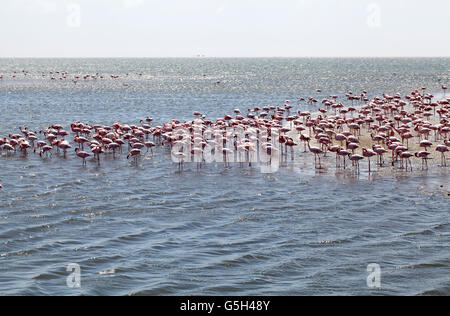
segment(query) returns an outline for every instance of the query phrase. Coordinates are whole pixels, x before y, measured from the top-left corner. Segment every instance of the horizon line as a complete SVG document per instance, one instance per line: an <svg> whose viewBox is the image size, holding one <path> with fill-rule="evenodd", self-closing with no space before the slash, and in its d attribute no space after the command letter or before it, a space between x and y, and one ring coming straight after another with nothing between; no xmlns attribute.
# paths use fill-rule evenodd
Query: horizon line
<svg viewBox="0 0 450 316"><path fill-rule="evenodd" d="M395 58L402 58L406 59L417 58L450 58L450 56L208 56L201 55L197 56L82 56L84 57L76 56L38 56L40 57L32 56L22 56L18 57L14 56L0 56L0 59L69 59L178 59L176 58L185 59L235 59L239 58L242 59L246 59L281 58L288 58L292 59L299 58L305 58L312 59L310 58L325 59L329 58L340 59L376 58L384 58L388 59Z"/></svg>

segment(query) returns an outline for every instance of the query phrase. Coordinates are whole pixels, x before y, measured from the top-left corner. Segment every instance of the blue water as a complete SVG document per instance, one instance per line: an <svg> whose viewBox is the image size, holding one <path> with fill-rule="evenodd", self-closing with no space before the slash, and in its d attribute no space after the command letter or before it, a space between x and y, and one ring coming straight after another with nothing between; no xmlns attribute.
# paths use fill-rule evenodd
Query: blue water
<svg viewBox="0 0 450 316"><path fill-rule="evenodd" d="M409 174L400 173L387 177L370 177L365 171L359 176L332 170L316 172L309 160L300 160L271 175L261 174L258 168L225 167L220 164L207 165L202 170L188 164L182 174L171 161L167 149L158 148L153 156L148 155L134 167L123 155L119 159L105 158L101 166L91 160L84 168L72 152L65 158L56 154L49 160L33 154L24 157L18 153L8 157L1 152L0 196L0 295L143 295L395 295L450 294L450 253L448 249L450 234L448 168ZM400 92L404 94L423 86L433 93L440 93L440 86L450 81L450 59L154 59L0 60L0 137L19 132L18 126L27 126L37 131L55 123L62 124L68 129L70 123L78 120L90 123L111 124L116 121L135 125L148 116L154 117L157 125L172 119L191 120L193 111L200 111L212 119L222 117L237 107L244 111L253 106L282 105L285 99L313 96L320 100L331 94L342 95L349 90L357 92L367 89L369 96ZM67 71L70 76L98 73L106 78L101 80L49 80L49 71ZM381 290L367 287L367 266L372 263L380 264L382 273ZM67 266L73 262L81 267L81 288L67 288ZM303 104L295 109L316 110ZM119 75L120 79L110 79L111 74Z"/></svg>

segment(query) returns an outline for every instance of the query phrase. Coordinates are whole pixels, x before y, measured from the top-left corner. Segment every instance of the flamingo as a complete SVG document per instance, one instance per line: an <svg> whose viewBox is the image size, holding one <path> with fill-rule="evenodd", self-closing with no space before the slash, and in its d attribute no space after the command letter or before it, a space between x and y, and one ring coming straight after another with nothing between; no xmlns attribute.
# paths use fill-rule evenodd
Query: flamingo
<svg viewBox="0 0 450 316"><path fill-rule="evenodd" d="M347 137L345 135L341 134L336 134L335 136L335 140L340 142L341 144L341 146L343 146L343 142L346 141L347 141Z"/></svg>
<svg viewBox="0 0 450 316"><path fill-rule="evenodd" d="M23 150L24 155L28 154L27 153L27 149L32 147L31 146L28 142L29 141L23 140L19 142L19 147L22 152Z"/></svg>
<svg viewBox="0 0 450 316"><path fill-rule="evenodd" d="M91 150L93 153L95 158L96 156L97 158L98 164L100 167L100 154L102 154L104 152L102 148L99 146L94 146L96 145L92 146Z"/></svg>
<svg viewBox="0 0 450 316"><path fill-rule="evenodd" d="M87 165L86 164L86 158L90 157L92 155L84 151L82 151L78 148L76 148L75 151L77 156L83 159L83 166Z"/></svg>
<svg viewBox="0 0 450 316"><path fill-rule="evenodd" d="M185 154L181 152L175 152L177 153L172 153L172 154L175 158L179 160L178 164L179 166L179 167L180 172L183 168L184 159L186 159L186 154Z"/></svg>
<svg viewBox="0 0 450 316"><path fill-rule="evenodd" d="M9 153L10 152L15 151L15 147L14 147L10 144L4 144L2 148L2 149L7 151L7 156Z"/></svg>
<svg viewBox="0 0 450 316"><path fill-rule="evenodd" d="M342 151L342 147L340 146L330 146L328 147L328 151L329 151L336 154L336 168L338 168L339 164L339 160L340 156L338 154L341 149Z"/></svg>
<svg viewBox="0 0 450 316"><path fill-rule="evenodd" d="M342 149L340 150L339 150L337 154L342 157L344 158L344 169L346 169L346 157L351 155L351 153L349 151Z"/></svg>
<svg viewBox="0 0 450 316"><path fill-rule="evenodd" d="M74 139L74 143L75 142L80 145L79 146L81 150L84 150L84 144L90 141L87 138L83 137L76 136Z"/></svg>
<svg viewBox="0 0 450 316"><path fill-rule="evenodd" d="M120 145L119 144L115 142L110 142L112 143L108 144L107 148L113 152L113 159L115 159L115 151L120 148Z"/></svg>
<svg viewBox="0 0 450 316"><path fill-rule="evenodd" d="M352 154L354 154L356 149L360 148L358 147L360 146L356 143L351 143L347 142L347 149L352 150Z"/></svg>
<svg viewBox="0 0 450 316"><path fill-rule="evenodd" d="M425 149L426 152L427 150L427 148L432 146L433 144L433 143L427 140L424 140L420 142L419 146Z"/></svg>
<svg viewBox="0 0 450 316"><path fill-rule="evenodd" d="M304 151L306 154L307 150L307 144L311 139L311 137L307 135L302 134L299 136L300 142L301 140L304 144Z"/></svg>
<svg viewBox="0 0 450 316"><path fill-rule="evenodd" d="M132 158L134 158L134 161L137 166L137 160L138 158L141 154L141 149L135 148L134 150L133 148L127 156L127 159Z"/></svg>
<svg viewBox="0 0 450 316"><path fill-rule="evenodd" d="M297 142L296 144L292 139L289 138L286 142L286 146L291 148L291 160L294 161L294 147L297 146Z"/></svg>
<svg viewBox="0 0 450 316"><path fill-rule="evenodd" d="M231 149L227 148L223 148L222 151L224 158L224 162L226 167L229 166L229 161L228 157L233 154L233 151Z"/></svg>
<svg viewBox="0 0 450 316"><path fill-rule="evenodd" d="M423 159L422 160L422 170L424 170L424 165L428 170L428 158L431 153L426 151L422 151L415 153L415 157Z"/></svg>
<svg viewBox="0 0 450 316"><path fill-rule="evenodd" d="M354 154L350 156L350 159L356 167L356 173L359 174L360 172L360 161L364 159L364 157L356 154Z"/></svg>
<svg viewBox="0 0 450 316"><path fill-rule="evenodd" d="M46 146L43 146L41 151L40 151L39 155L42 157L43 154L46 154L48 156L49 153L51 156L51 151L53 148L53 147L49 145L44 145Z"/></svg>
<svg viewBox="0 0 450 316"><path fill-rule="evenodd" d="M446 167L446 160L445 153L449 152L449 150L447 146L445 145L438 145L435 150L441 153L441 165L445 167Z"/></svg>
<svg viewBox="0 0 450 316"><path fill-rule="evenodd" d="M147 153L150 149L153 156L153 147L157 146L152 142L145 142L144 144L146 148L147 146Z"/></svg>
<svg viewBox="0 0 450 316"><path fill-rule="evenodd" d="M67 150L73 147L69 144L69 142L64 139L60 139L62 140L60 141L58 147L63 150L64 153L64 157L66 157Z"/></svg>
<svg viewBox="0 0 450 316"><path fill-rule="evenodd" d="M406 151L404 151L400 153L399 156L402 162L402 164L401 168L403 168L403 161L406 161L406 171L408 171L408 162L409 164L412 172L412 165L410 159L410 158L414 156L414 155Z"/></svg>
<svg viewBox="0 0 450 316"><path fill-rule="evenodd" d="M401 134L402 141L402 143L405 138L407 142L406 147L409 147L409 140L413 138L414 138L413 134L409 132L408 132Z"/></svg>
<svg viewBox="0 0 450 316"><path fill-rule="evenodd" d="M322 169L320 155L321 154L323 153L322 149L321 149L317 147L311 147L310 145L310 141L307 142L309 150L309 151L314 154L315 158L315 168L318 169ZM317 159L318 157L319 164L319 168L317 168Z"/></svg>
<svg viewBox="0 0 450 316"><path fill-rule="evenodd" d="M365 148L362 148L363 156L366 158L368 158L369 169L369 173L371 173L371 157L375 156L378 154L375 151L369 150Z"/></svg>

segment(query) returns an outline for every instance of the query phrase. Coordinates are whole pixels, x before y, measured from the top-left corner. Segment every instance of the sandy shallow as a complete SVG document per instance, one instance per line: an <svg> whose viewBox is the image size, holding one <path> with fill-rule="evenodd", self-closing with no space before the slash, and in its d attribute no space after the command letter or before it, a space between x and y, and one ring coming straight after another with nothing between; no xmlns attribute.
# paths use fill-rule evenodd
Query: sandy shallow
<svg viewBox="0 0 450 316"><path fill-rule="evenodd" d="M304 143L299 140L299 133L294 129L286 135L293 138L297 145L295 148L295 161L291 160L290 148L288 154L283 165L292 164L300 168L304 171L313 171L317 174L324 174L335 173L337 177L366 178L373 180L391 178L401 178L413 176L424 177L432 175L445 175L449 173L449 163L450 153L446 155L447 167L441 166L441 153L436 151L436 146L445 143L442 139L435 141L434 131L430 135L429 140L434 144L426 150L431 153L428 160L428 168L422 166L422 158L412 157L410 160L412 164L412 170L401 168L400 160L392 161L392 153L387 147L385 143L381 145L389 151L383 156L384 163L381 167L378 163L378 156L371 157L371 171L369 174L369 164L367 158L360 162L360 173L358 174L355 167L352 166L352 163L347 157L346 162L346 169L343 168L343 163L341 159L341 167L336 168L336 154L331 152L321 155L321 169L315 169L314 164L314 155L307 149L305 150ZM377 144L371 140L371 132L365 124L360 131L360 135L356 135L360 142L360 146L354 153L362 156L362 148L372 149L373 144ZM408 142L408 152L413 154L425 150L419 146L420 142L419 137L415 137ZM307 127L302 133L311 137L311 146L318 147L321 146ZM441 194L450 198L450 187L447 185L443 185ZM439 116L436 114L427 120L433 124L439 124ZM404 109L411 112L413 107L409 105ZM312 120L322 113L316 113L312 114ZM341 145L341 143L333 139L333 145ZM395 136L401 141L400 135L395 132ZM348 127L345 125L343 131L349 131ZM290 122L284 126L291 128ZM334 112L329 115L333 116ZM404 144L406 147L406 139ZM345 148L345 144L341 147Z"/></svg>

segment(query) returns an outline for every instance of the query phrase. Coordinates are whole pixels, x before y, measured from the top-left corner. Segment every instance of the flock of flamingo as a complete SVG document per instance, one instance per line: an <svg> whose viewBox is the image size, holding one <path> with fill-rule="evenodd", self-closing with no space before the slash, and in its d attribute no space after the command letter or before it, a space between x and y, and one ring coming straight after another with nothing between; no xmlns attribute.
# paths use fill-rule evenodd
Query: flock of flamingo
<svg viewBox="0 0 450 316"><path fill-rule="evenodd" d="M97 73L93 74L70 74L65 71L51 71L49 72L42 72L39 76L43 79L48 79L52 81L57 81L62 82L67 81L71 81L75 84L79 83L77 82L92 80L94 81L99 80L110 79L114 80L122 78L120 75L112 74L109 75ZM19 72L15 71L9 75L0 74L0 81L11 79L26 78L30 76L30 72L25 69ZM122 76L126 78L132 75L128 73ZM142 77L143 75L142 73L138 73L137 76ZM128 84L123 84L124 86L128 86Z"/></svg>
<svg viewBox="0 0 450 316"><path fill-rule="evenodd" d="M189 121L181 122L175 119L158 126L153 126L153 120L150 116L135 125L116 122L109 126L79 122L71 123L69 132L60 124L52 124L46 129L37 132L25 127L19 127L20 133L10 134L6 137L0 138L0 155L8 157L19 155L37 154L44 159L50 159L55 152L64 158L73 154L80 158L84 167L88 158L92 157L100 165L103 156L108 155L115 159L125 151L127 159L133 159L136 165L141 156L157 147L166 147L171 149L179 142L191 142L191 154L201 154L206 146L218 143L217 133L211 137L201 132L209 128L214 128L219 134L224 144L230 141L229 132L238 128L248 132L263 129L269 131L269 141L260 147L270 155L278 152L287 162L288 148L291 152L291 160L295 160L295 147L303 143L304 153L297 149L298 157L306 158L308 150L314 157L314 168L322 170L324 157L330 152L336 155L336 168L348 168L347 161L352 162L352 172L360 174L360 161L368 158L368 173L372 172L371 158L376 157L378 167L395 166L405 171L413 171L411 158L421 159L422 169L428 168L428 160L436 158L440 159L440 167L447 167L446 156L450 146L449 134L450 130L450 98L445 98L446 86L442 86L445 95L442 100L434 101L434 96L427 93L425 88L414 90L403 98L400 94L392 95L384 94L369 101L366 90L359 94L348 92L342 102L338 101L339 97L333 94L322 101L316 114L300 110L296 111L294 102L286 100L283 106L254 107L245 114L236 108L233 114L214 120L209 120L201 112L194 112L195 119ZM225 157L230 151L230 145L238 153L259 151L260 146L256 147L250 136L242 138L232 134L233 143L222 150ZM275 148L270 140L272 128L279 130L279 148ZM187 139L174 132L179 127L194 133ZM319 103L314 97L298 99L298 106L305 102L311 105ZM202 127L199 132L192 132L194 125ZM175 154L182 159L187 157L181 152ZM389 153L391 158L389 164L385 158ZM353 104L346 107L343 102L350 102ZM255 135L253 132L244 135Z"/></svg>

